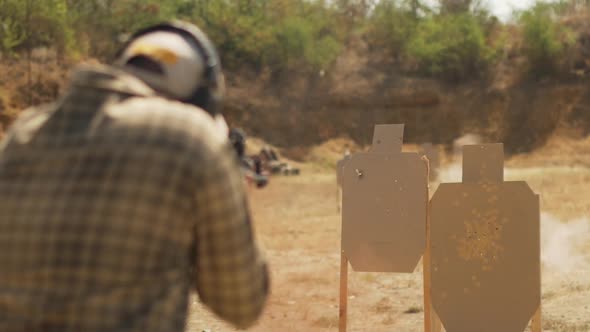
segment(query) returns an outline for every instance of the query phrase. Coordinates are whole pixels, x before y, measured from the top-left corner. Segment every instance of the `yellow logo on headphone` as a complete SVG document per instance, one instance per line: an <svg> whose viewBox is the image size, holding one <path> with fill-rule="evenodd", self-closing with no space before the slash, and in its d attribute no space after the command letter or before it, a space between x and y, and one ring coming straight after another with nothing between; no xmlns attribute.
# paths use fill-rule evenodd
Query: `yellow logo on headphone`
<svg viewBox="0 0 590 332"><path fill-rule="evenodd" d="M176 64L178 60L178 56L173 52L169 50L156 45L144 43L139 43L130 49L130 56L136 56L141 55L152 58L161 62L168 64Z"/></svg>

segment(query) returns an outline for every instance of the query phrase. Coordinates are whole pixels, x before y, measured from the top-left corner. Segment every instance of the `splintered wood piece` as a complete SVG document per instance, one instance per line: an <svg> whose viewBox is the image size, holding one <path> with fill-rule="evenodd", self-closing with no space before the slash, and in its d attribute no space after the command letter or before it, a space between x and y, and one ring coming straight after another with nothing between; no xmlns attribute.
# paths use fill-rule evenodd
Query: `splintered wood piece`
<svg viewBox="0 0 590 332"><path fill-rule="evenodd" d="M429 197L429 193L427 189L426 222L426 246L425 251L423 255L423 289L424 293L423 297L424 305L424 332L432 332L432 303L430 294L431 282L430 259L431 254L430 243L430 214L428 201ZM428 158L424 155L422 159L426 166L427 174L427 179L429 176L430 170Z"/></svg>
<svg viewBox="0 0 590 332"><path fill-rule="evenodd" d="M540 303L538 308L533 317L531 321L531 331L534 332L542 332L542 303ZM539 274L541 277L540 283L542 284L542 280L541 265L539 265ZM540 202L540 198L537 194L537 198ZM538 217L540 221L540 210L539 212L539 216ZM540 245L539 247L539 253L540 251Z"/></svg>
<svg viewBox="0 0 590 332"><path fill-rule="evenodd" d="M438 177L438 171L440 167L440 152L438 148L431 143L425 143L421 145L421 154L427 157L429 164L429 179L434 180Z"/></svg>
<svg viewBox="0 0 590 332"><path fill-rule="evenodd" d="M483 171L464 177L467 183L441 184L431 200L431 247L432 299L434 307L447 331L456 332L522 332L541 303L540 280L540 232L539 197L534 194L526 182L502 182L497 169L498 145L482 149L469 147L463 164L481 169L487 164ZM493 151L494 159L488 153L484 153L487 163L469 160L481 156L480 151Z"/></svg>
<svg viewBox="0 0 590 332"><path fill-rule="evenodd" d="M337 176L337 184L340 188L342 185L342 174L344 166L349 159L350 159L350 155L347 155L337 162L336 168Z"/></svg>
<svg viewBox="0 0 590 332"><path fill-rule="evenodd" d="M402 151L403 142L404 124L384 124L382 125L377 125L375 126L371 152L378 153L398 153Z"/></svg>
<svg viewBox="0 0 590 332"><path fill-rule="evenodd" d="M337 162L336 169L337 189L336 187L337 193L336 191L337 199L337 211L340 213L342 209L342 175L344 166L346 162L350 159L350 155L345 155L342 159Z"/></svg>

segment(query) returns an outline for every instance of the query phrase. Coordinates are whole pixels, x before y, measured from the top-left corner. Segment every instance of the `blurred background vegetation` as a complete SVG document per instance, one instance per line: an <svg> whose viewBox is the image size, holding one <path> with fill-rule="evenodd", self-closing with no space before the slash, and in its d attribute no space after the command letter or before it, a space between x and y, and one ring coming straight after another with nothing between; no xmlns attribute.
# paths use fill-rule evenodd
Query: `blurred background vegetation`
<svg viewBox="0 0 590 332"><path fill-rule="evenodd" d="M281 147L305 147L338 137L347 137L361 144L370 143L373 124L378 123L406 123L406 142L431 142L451 146L454 139L468 133L480 134L485 140L505 143L508 152L528 151L544 144L556 133L586 137L590 132L590 0L539 1L509 17L496 17L488 6L493 0L8 0L0 0L0 125L6 129L24 107L54 100L68 83L67 72L78 62L107 61L131 32L149 24L173 18L189 20L201 26L218 47L227 75L228 88L224 112L232 125L243 127L249 134Z"/></svg>
<svg viewBox="0 0 590 332"><path fill-rule="evenodd" d="M485 74L494 63L509 55L507 50L517 39L518 47L513 51L525 56L531 73L537 76L558 74L562 55L575 40L575 34L562 21L566 16L590 5L585 1L539 2L530 9L515 15L512 21L502 23L478 0L441 0L435 4L420 0L157 0L0 0L0 51L4 57L19 57L32 49L44 46L53 46L60 56L72 58L107 58L126 34L150 23L172 18L188 19L202 26L218 46L226 67L234 68L246 66L256 70L269 69L276 73L290 70L313 71L329 68L353 38L362 38L373 48L385 51L405 70L411 73L454 81L459 81Z"/></svg>

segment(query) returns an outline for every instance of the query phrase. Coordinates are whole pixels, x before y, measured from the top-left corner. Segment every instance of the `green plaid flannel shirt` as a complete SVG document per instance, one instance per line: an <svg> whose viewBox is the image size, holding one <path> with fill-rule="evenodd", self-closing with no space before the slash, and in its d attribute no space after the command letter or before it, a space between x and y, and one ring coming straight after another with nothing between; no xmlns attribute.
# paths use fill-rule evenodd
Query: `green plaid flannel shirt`
<svg viewBox="0 0 590 332"><path fill-rule="evenodd" d="M0 145L0 332L67 331L181 331L185 330L190 290L196 289L202 301L218 315L238 327L247 327L257 319L265 303L268 290L268 274L265 262L255 244L242 180L235 156L226 139L216 132L211 117L194 107L157 97L151 89L133 77L110 67L95 66L77 70L66 94L54 104L25 112L17 121Z"/></svg>

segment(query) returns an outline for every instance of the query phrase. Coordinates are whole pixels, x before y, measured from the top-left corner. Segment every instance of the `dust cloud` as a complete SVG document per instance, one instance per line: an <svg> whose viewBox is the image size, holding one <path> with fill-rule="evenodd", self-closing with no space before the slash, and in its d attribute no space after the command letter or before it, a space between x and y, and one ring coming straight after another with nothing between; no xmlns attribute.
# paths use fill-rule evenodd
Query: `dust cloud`
<svg viewBox="0 0 590 332"><path fill-rule="evenodd" d="M458 183L462 182L462 161L456 161L449 164L439 170L438 175L438 181L441 183Z"/></svg>
<svg viewBox="0 0 590 332"><path fill-rule="evenodd" d="M462 182L462 154L463 146L468 145L482 144L482 139L480 136L473 134L466 134L461 137L457 139L453 143L453 152L451 158L452 162L447 165L439 170L438 175L438 181L441 183L458 183Z"/></svg>
<svg viewBox="0 0 590 332"><path fill-rule="evenodd" d="M541 258L543 269L561 273L567 273L571 272L578 266L587 264L587 258L584 254L584 247L590 239L590 220L584 217L565 222L547 213L542 213L541 218Z"/></svg>

